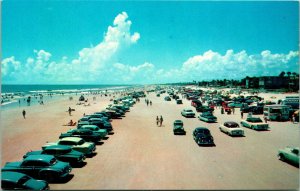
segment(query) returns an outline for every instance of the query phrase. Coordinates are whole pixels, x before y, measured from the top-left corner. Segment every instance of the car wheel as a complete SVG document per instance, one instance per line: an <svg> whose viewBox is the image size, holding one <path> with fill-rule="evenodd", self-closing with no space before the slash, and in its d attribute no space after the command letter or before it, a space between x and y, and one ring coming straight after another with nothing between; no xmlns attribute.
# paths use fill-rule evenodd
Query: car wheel
<svg viewBox="0 0 300 191"><path fill-rule="evenodd" d="M284 161L286 160L283 154L279 154L278 157L279 160Z"/></svg>

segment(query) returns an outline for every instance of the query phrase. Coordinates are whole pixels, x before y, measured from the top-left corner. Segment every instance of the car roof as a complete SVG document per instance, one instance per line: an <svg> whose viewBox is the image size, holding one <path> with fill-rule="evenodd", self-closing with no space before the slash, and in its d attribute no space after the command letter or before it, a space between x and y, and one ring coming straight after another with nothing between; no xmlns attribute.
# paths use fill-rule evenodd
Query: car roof
<svg viewBox="0 0 300 191"><path fill-rule="evenodd" d="M41 161L45 161L49 163L49 162L55 157L51 155L47 155L41 154L43 155L30 155L23 160L24 161L30 161L32 160L37 161L35 160Z"/></svg>
<svg viewBox="0 0 300 191"><path fill-rule="evenodd" d="M75 137L65 137L59 140L64 141L76 141L77 142L81 140L83 138Z"/></svg>
<svg viewBox="0 0 300 191"><path fill-rule="evenodd" d="M178 123L178 122L182 123L184 121L180 120L175 120L174 123Z"/></svg>
<svg viewBox="0 0 300 191"><path fill-rule="evenodd" d="M63 145L54 145L50 146L45 147L44 151L45 150L68 150L72 147L64 145Z"/></svg>
<svg viewBox="0 0 300 191"><path fill-rule="evenodd" d="M18 182L19 179L25 176L28 176L25 174L17 172L4 171L2 172L1 173L1 180L5 180L11 182Z"/></svg>
<svg viewBox="0 0 300 191"><path fill-rule="evenodd" d="M236 122L232 121L228 121L223 123L225 124L223 125L227 125L231 126L235 124L239 124Z"/></svg>
<svg viewBox="0 0 300 191"><path fill-rule="evenodd" d="M81 128L97 128L99 126L93 125L85 125L81 126Z"/></svg>

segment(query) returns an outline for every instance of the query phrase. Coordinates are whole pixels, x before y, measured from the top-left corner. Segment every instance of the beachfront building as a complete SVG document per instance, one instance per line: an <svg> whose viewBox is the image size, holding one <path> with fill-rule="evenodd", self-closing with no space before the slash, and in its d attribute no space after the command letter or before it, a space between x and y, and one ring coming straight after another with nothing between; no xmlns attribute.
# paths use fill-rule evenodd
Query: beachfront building
<svg viewBox="0 0 300 191"><path fill-rule="evenodd" d="M293 91L298 91L299 89L299 74L293 73L288 72L288 75L286 76L282 75L276 76L270 76L252 77L248 77L248 75L245 79L245 88L251 88L270 89L287 89Z"/></svg>

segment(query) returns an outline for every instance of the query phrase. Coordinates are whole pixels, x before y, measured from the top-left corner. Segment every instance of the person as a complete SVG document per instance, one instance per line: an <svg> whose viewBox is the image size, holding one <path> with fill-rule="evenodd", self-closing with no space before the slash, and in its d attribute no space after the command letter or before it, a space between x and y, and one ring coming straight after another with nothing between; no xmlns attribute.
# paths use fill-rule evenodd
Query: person
<svg viewBox="0 0 300 191"><path fill-rule="evenodd" d="M69 107L68 111L70 116L71 116L71 111L73 110Z"/></svg>
<svg viewBox="0 0 300 191"><path fill-rule="evenodd" d="M73 126L73 123L72 118L68 124L69 126Z"/></svg>
<svg viewBox="0 0 300 191"><path fill-rule="evenodd" d="M267 123L267 117L265 115L264 118L265 123Z"/></svg>
<svg viewBox="0 0 300 191"><path fill-rule="evenodd" d="M241 117L243 120L243 111L241 111Z"/></svg>
<svg viewBox="0 0 300 191"><path fill-rule="evenodd" d="M163 121L163 117L161 115L160 117L160 126L162 126Z"/></svg>
<svg viewBox="0 0 300 191"><path fill-rule="evenodd" d="M232 112L234 115L235 110L234 106L233 108L232 106Z"/></svg>
<svg viewBox="0 0 300 191"><path fill-rule="evenodd" d="M26 111L24 110L23 109L22 113L24 120L26 117L25 118L26 115Z"/></svg>
<svg viewBox="0 0 300 191"><path fill-rule="evenodd" d="M221 110L221 114L224 114L224 108L222 106Z"/></svg>
<svg viewBox="0 0 300 191"><path fill-rule="evenodd" d="M150 101L150 106L152 106L152 101Z"/></svg>
<svg viewBox="0 0 300 191"><path fill-rule="evenodd" d="M156 121L157 127L159 125L159 121L160 121L158 116L156 117Z"/></svg>

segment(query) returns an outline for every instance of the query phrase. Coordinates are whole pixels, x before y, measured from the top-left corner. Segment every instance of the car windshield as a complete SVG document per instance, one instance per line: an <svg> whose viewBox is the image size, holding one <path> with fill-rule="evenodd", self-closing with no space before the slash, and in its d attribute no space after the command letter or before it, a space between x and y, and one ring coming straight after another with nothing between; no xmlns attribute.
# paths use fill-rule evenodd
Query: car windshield
<svg viewBox="0 0 300 191"><path fill-rule="evenodd" d="M184 110L187 112L194 112L191 110Z"/></svg>
<svg viewBox="0 0 300 191"><path fill-rule="evenodd" d="M50 161L50 164L53 165L57 162L56 158L52 158Z"/></svg>
<svg viewBox="0 0 300 191"><path fill-rule="evenodd" d="M240 126L236 123L225 123L225 126L229 128L236 128Z"/></svg>
<svg viewBox="0 0 300 191"><path fill-rule="evenodd" d="M30 177L28 176L23 176L23 177L19 179L17 183L18 185L22 185L29 180L30 180Z"/></svg>
<svg viewBox="0 0 300 191"><path fill-rule="evenodd" d="M259 123L263 121L259 118L248 118L247 121L250 122L255 123Z"/></svg>
<svg viewBox="0 0 300 191"><path fill-rule="evenodd" d="M85 141L83 139L79 141L78 144L79 145L81 145L85 143Z"/></svg>

